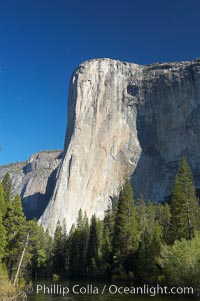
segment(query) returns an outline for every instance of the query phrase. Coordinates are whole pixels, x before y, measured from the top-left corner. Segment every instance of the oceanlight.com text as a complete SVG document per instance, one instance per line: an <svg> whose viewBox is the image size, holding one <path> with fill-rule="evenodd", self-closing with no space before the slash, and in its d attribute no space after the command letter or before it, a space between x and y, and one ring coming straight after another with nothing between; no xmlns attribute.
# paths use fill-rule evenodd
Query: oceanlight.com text
<svg viewBox="0 0 200 301"><path fill-rule="evenodd" d="M48 285L44 284L38 284L34 287L26 286L26 293L30 293L35 292L38 296L38 294L51 295L58 295L65 296L74 294L75 295L97 295L101 294L120 295L147 295L151 296L162 295L194 295L194 289L191 287L174 287L170 288L166 286L162 286L158 285L154 286L144 285L139 287L129 286L123 286L112 284L106 284L100 287L98 287L92 284L83 285L77 284L72 285L74 286L66 286L62 284L52 284Z"/></svg>

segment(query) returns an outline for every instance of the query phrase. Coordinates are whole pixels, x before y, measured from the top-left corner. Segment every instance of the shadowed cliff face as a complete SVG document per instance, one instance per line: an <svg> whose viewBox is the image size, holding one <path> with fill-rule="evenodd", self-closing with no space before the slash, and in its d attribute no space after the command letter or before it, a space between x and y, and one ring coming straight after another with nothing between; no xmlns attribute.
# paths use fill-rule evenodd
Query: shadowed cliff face
<svg viewBox="0 0 200 301"><path fill-rule="evenodd" d="M144 66L107 59L99 59L85 62L78 67L72 77L69 94L68 126L65 143L65 155L58 176L53 195L40 221L53 234L58 220L62 223L65 219L67 232L76 220L79 209L85 210L89 218L94 212L101 219L113 197L117 196L127 174L131 180L136 197L141 194L147 199L158 201L171 194L172 182L178 162L184 154L187 157L193 169L198 187L200 155L200 142L199 138L200 122L200 61L159 64Z"/></svg>
<svg viewBox="0 0 200 301"><path fill-rule="evenodd" d="M38 218L42 215L52 195L56 182L56 174L61 162L62 154L60 151L48 151L34 154L30 158L27 162L17 163L12 164L3 166L0 166L0 180L4 177L7 172L10 174L12 182L13 188L13 195L19 194L21 196L23 205L23 209L27 219Z"/></svg>
<svg viewBox="0 0 200 301"><path fill-rule="evenodd" d="M178 163L182 156L186 156L193 170L196 180L197 187L199 186L198 182L200 179L199 165L200 159L200 142L199 137L200 121L200 63L198 61L190 63L164 64L160 65L148 66L144 69L144 76L145 80L142 81L140 88L144 94L144 102L139 102L137 109L137 122L138 138L142 151L141 155L136 168L132 176L132 182L136 195L141 193L148 199L158 201L171 194L171 190L174 176Z"/></svg>

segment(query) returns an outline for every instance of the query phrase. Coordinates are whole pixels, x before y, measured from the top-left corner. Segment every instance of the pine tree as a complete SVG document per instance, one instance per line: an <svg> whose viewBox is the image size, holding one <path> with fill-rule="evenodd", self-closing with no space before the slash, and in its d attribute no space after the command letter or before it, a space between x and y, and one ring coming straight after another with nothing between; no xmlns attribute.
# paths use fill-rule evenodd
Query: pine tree
<svg viewBox="0 0 200 301"><path fill-rule="evenodd" d="M161 223L163 231L163 237L164 241L168 244L170 241L170 234L171 218L171 213L169 205L166 203L165 203L163 211L163 222Z"/></svg>
<svg viewBox="0 0 200 301"><path fill-rule="evenodd" d="M156 205L149 203L150 204L145 204L143 199L140 199L137 208L137 215L140 231L140 241L138 250L136 251L135 264L135 270L136 280L140 283L155 283L157 279L158 273L159 272L157 264L157 258L160 253L163 240L162 226L159 224L158 215L162 212L163 206L161 205Z"/></svg>
<svg viewBox="0 0 200 301"><path fill-rule="evenodd" d="M99 259L100 238L100 234L99 232L97 220L95 214L94 214L91 219L90 229L88 242L87 253L87 270L89 275L95 275L99 273L98 267Z"/></svg>
<svg viewBox="0 0 200 301"><path fill-rule="evenodd" d="M79 225L77 229L79 234L78 235L79 239L78 244L78 254L80 269L79 275L86 275L87 271L86 267L87 265L87 250L89 235L89 225L87 215L86 217L86 213L82 219L82 222L77 224Z"/></svg>
<svg viewBox="0 0 200 301"><path fill-rule="evenodd" d="M5 228L3 224L1 212L0 213L0 265L1 267L1 263L3 256L4 258L5 253L6 239L6 233Z"/></svg>
<svg viewBox="0 0 200 301"><path fill-rule="evenodd" d="M142 239L141 236L143 236L145 233L148 227L148 213L147 206L143 197L141 195L139 199L137 199L136 208L136 218L138 226L138 229L140 240Z"/></svg>
<svg viewBox="0 0 200 301"><path fill-rule="evenodd" d="M0 183L0 211L2 215L2 217L3 219L6 213L7 207L6 209L6 204L4 196L3 186L1 182Z"/></svg>
<svg viewBox="0 0 200 301"><path fill-rule="evenodd" d="M16 232L16 227L14 219L14 215L13 204L11 200L9 200L7 204L7 209L6 214L4 220L4 226L6 230L7 237L6 254L5 252L4 262L5 262L8 269L9 275L10 277L12 274L13 265L17 262L15 261L18 259L15 258L16 254L16 250L14 246L13 247L13 242L15 238Z"/></svg>
<svg viewBox="0 0 200 301"><path fill-rule="evenodd" d="M132 279L133 277L133 267L134 253L138 247L139 240L139 236L134 204L132 189L130 183L128 179L126 179L125 184L120 193L118 203L117 211L115 215L114 231L113 238L113 277L117 279L123 279L127 278Z"/></svg>
<svg viewBox="0 0 200 301"><path fill-rule="evenodd" d="M50 235L48 229L47 229L45 233L45 243L46 259L46 265L45 269L47 277L52 273L52 266L53 250L53 239ZM64 251L65 253L65 250Z"/></svg>
<svg viewBox="0 0 200 301"><path fill-rule="evenodd" d="M22 210L21 200L19 195L17 195L14 199L13 201L9 200L8 199L7 210L4 220L4 225L6 230L7 236L6 254L5 255L4 260L8 268L8 269L10 276L11 276L19 261L20 256L22 251L24 247L24 241L27 235L26 222L26 220Z"/></svg>
<svg viewBox="0 0 200 301"><path fill-rule="evenodd" d="M62 276L64 274L65 270L65 266L64 251L65 242L66 238L64 234L64 232L60 224L60 222L58 222L54 236L53 245L53 259L52 257L53 265L53 273L55 273Z"/></svg>
<svg viewBox="0 0 200 301"><path fill-rule="evenodd" d="M6 204L11 198L12 183L11 180L9 172L8 174L7 172L2 181L2 184L4 192L4 197Z"/></svg>
<svg viewBox="0 0 200 301"><path fill-rule="evenodd" d="M153 225L147 229L146 230L140 242L137 254L138 259L136 263L137 268L136 270L137 280L142 283L149 283L154 284L157 282L157 278L159 274L159 268L158 270L157 260L161 251L162 241L162 232L161 227L158 223L158 222L154 220L154 222L152 221Z"/></svg>
<svg viewBox="0 0 200 301"><path fill-rule="evenodd" d="M80 208L77 220L77 226L71 234L69 238L69 271L70 275L78 277L83 276L85 276L87 272L86 266L87 256L87 248L89 233L89 227L88 220L85 213L84 217L83 218L82 210Z"/></svg>
<svg viewBox="0 0 200 301"><path fill-rule="evenodd" d="M156 205L156 220L158 220L158 222L162 229L162 236L165 243L169 244L171 237L170 239L171 232L170 234L171 220L171 214L169 205L167 203L163 204L165 205L161 204Z"/></svg>
<svg viewBox="0 0 200 301"><path fill-rule="evenodd" d="M124 257L133 251L137 249L138 245L138 240L137 223L135 215L135 211L133 197L132 189L130 183L128 179L126 179L125 184L123 188L120 193L116 215L114 229L113 243L114 251L114 256L120 257Z"/></svg>
<svg viewBox="0 0 200 301"><path fill-rule="evenodd" d="M83 227L83 222L84 224L83 220L83 216L81 208L78 213L77 223L76 227L81 230Z"/></svg>
<svg viewBox="0 0 200 301"><path fill-rule="evenodd" d="M24 215L22 206L21 197L17 194L14 199L13 202L13 207L14 213L16 224L17 227L18 225L18 231L22 232L22 229L23 231L26 223L26 220L25 215Z"/></svg>
<svg viewBox="0 0 200 301"><path fill-rule="evenodd" d="M104 216L103 227L102 249L102 269L107 276L108 277L110 276L112 264L112 254L113 248L112 244L113 240L114 222L114 213L113 213L111 208L109 207L105 212Z"/></svg>
<svg viewBox="0 0 200 301"><path fill-rule="evenodd" d="M27 232L29 232L29 239L28 246L23 263L25 263L22 265L26 266L27 265L30 272L33 278L37 278L38 275L44 275L46 271L45 268L46 268L47 254L46 250L47 248L46 243L46 239L43 228L41 228L43 227L38 225L36 220L32 220L27 223Z"/></svg>
<svg viewBox="0 0 200 301"><path fill-rule="evenodd" d="M194 232L197 227L198 221L197 222L198 210L198 204L195 189L192 173L190 168L185 158L184 157L181 161L176 174L173 189L171 209L172 218L171 231L172 242L177 239L185 238L190 240L194 236Z"/></svg>

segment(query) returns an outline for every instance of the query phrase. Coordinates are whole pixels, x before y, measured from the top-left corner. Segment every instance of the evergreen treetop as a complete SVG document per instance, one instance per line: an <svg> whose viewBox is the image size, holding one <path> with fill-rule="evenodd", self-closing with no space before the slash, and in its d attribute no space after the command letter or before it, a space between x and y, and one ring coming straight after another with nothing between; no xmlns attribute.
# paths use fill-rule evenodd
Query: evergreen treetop
<svg viewBox="0 0 200 301"><path fill-rule="evenodd" d="M5 200L4 196L4 192L2 183L0 181L0 211L2 215L2 217L4 217L6 213L6 211L7 209Z"/></svg>
<svg viewBox="0 0 200 301"><path fill-rule="evenodd" d="M7 172L2 181L2 184L4 192L4 197L6 204L11 198L12 182L10 176L9 172L8 174Z"/></svg>

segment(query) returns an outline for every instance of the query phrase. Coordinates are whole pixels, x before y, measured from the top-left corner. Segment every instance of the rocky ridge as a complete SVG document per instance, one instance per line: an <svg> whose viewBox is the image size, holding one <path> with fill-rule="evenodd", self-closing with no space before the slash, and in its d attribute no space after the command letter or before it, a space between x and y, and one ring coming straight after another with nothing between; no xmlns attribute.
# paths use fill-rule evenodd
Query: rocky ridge
<svg viewBox="0 0 200 301"><path fill-rule="evenodd" d="M52 193L55 186L57 170L61 163L62 157L62 151L45 151L34 154L30 157L28 161L24 162L19 162L3 166L0 166L0 180L4 177L7 172L10 174L13 186L13 190L12 192L13 196L17 194L21 196L23 204L24 211L28 219L30 219L34 217L39 218L47 205Z"/></svg>

